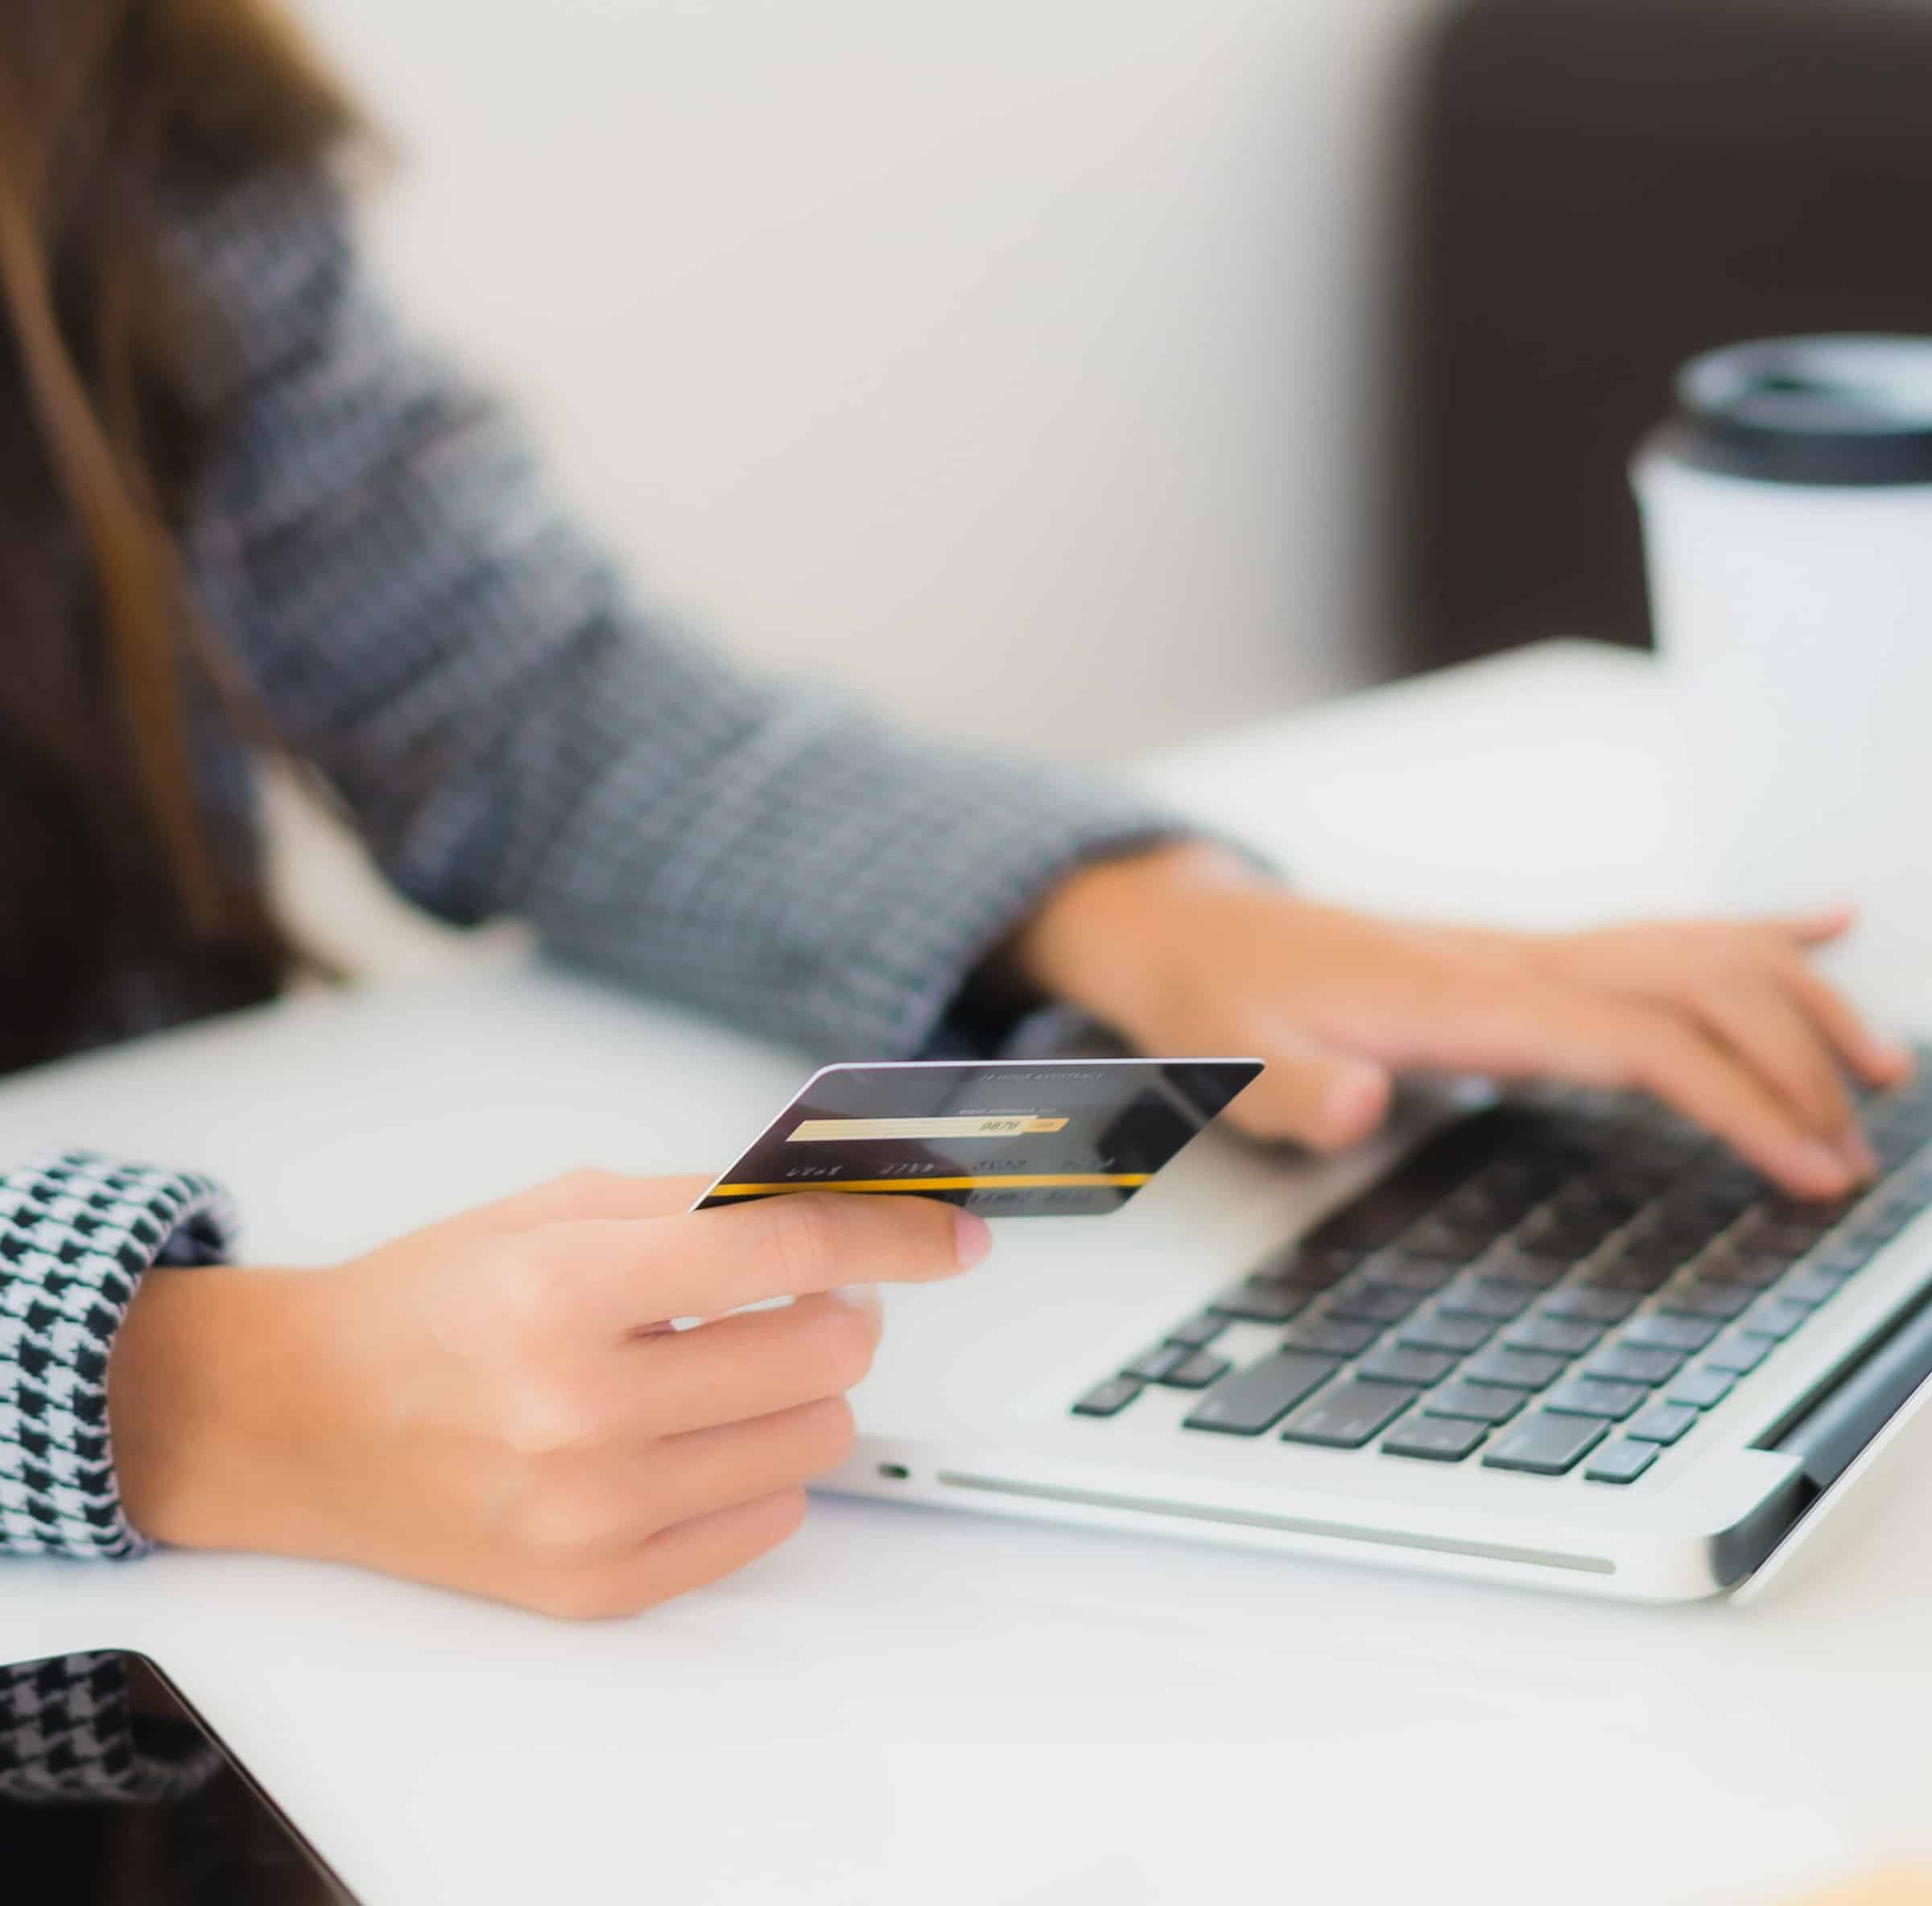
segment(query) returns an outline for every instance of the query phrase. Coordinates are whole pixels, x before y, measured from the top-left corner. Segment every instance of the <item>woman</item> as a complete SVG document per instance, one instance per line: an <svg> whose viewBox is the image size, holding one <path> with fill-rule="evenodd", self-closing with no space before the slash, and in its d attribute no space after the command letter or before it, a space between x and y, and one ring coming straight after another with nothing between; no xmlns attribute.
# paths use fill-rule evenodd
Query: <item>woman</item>
<svg viewBox="0 0 1932 1906"><path fill-rule="evenodd" d="M1251 1129L1332 1149L1377 1125L1397 1068L1423 1064L1647 1087L1798 1192L1833 1194L1869 1169L1843 1074L1884 1083L1905 1066L1804 964L1843 918L1650 927L1557 939L1387 926L1295 897L1167 818L1043 774L910 743L816 698L746 681L650 620L541 495L501 417L394 330L357 269L332 173L353 116L260 0L13 0L0 15L1 581L8 666L0 683L0 844L10 901L0 934L0 1062L17 1066L267 995L291 961L262 895L249 792L249 751L273 745L328 786L398 888L449 919L521 913L559 955L774 1036L851 1057L993 1047L1034 1003L1065 1000L1154 1051L1255 1050L1273 1064L1241 1107ZM786 1536L800 1516L803 1480L840 1458L877 1322L849 1286L952 1273L985 1251L985 1226L931 1202L797 1198L693 1217L688 1185L582 1176L522 1192L333 1269L268 1276L220 1265L229 1219L205 1180L79 1154L0 1178L0 1543L16 1551L126 1557L152 1540L334 1557L572 1615L631 1610L728 1571ZM783 1293L801 1300L675 1335L649 1326Z"/></svg>

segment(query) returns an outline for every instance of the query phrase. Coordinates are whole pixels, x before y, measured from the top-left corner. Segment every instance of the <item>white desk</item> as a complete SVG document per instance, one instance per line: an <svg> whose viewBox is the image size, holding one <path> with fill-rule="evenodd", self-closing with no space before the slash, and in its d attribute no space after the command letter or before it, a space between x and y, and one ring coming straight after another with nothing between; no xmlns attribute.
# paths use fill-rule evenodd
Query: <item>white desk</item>
<svg viewBox="0 0 1932 1906"><path fill-rule="evenodd" d="M1894 1527L1794 1594L1760 1609L1621 1607L1164 1543L827 1500L787 1549L727 1584L631 1622L578 1628L342 1570L251 1558L168 1554L126 1569L0 1563L0 1652L136 1644L168 1665L373 1906L595 1900L819 1904L1200 1901L1765 1902L1851 1866L1932 1848L1932 1478L1903 1483ZM67 1137L204 1165L228 1177L244 1203L255 1256L317 1258L570 1162L665 1170L710 1167L796 1079L797 1061L553 978L512 972L422 989L291 1004L36 1075L0 1091L0 1156ZM1684 885L1654 682L1641 661L1555 646L1195 747L1151 768L1157 786L1291 859L1321 888L1368 901L1541 918L1682 901ZM315 1014L337 1035L317 1065Z"/></svg>

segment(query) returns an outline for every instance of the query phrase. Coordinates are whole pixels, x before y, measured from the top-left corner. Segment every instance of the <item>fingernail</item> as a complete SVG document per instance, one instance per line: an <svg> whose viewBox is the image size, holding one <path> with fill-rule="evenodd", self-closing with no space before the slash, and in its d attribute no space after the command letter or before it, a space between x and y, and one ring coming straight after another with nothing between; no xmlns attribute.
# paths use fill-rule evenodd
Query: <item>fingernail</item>
<svg viewBox="0 0 1932 1906"><path fill-rule="evenodd" d="M1784 1174L1806 1189L1823 1194L1845 1190L1852 1172L1844 1157L1831 1145L1821 1141L1806 1140L1794 1141L1783 1149Z"/></svg>
<svg viewBox="0 0 1932 1906"><path fill-rule="evenodd" d="M829 1293L840 1302L866 1313L876 1321L882 1319L882 1306L876 1285L869 1284L856 1284L834 1287Z"/></svg>
<svg viewBox="0 0 1932 1906"><path fill-rule="evenodd" d="M1388 1106L1389 1078L1383 1069L1369 1062L1352 1062L1336 1067L1323 1096L1323 1113L1327 1131L1340 1135L1343 1142L1352 1142L1364 1137L1380 1121Z"/></svg>
<svg viewBox="0 0 1932 1906"><path fill-rule="evenodd" d="M954 1207L957 1261L962 1269L978 1264L989 1252L993 1239L985 1219L963 1207Z"/></svg>

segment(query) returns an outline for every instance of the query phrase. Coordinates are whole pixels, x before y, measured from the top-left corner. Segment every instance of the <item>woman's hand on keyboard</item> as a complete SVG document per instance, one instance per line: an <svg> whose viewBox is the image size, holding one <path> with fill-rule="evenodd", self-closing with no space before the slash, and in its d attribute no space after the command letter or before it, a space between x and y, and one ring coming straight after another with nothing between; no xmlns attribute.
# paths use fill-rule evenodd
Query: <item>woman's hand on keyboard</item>
<svg viewBox="0 0 1932 1906"><path fill-rule="evenodd" d="M1851 924L1844 910L1792 918L1646 923L1569 934L1513 932L1386 922L1302 898L1209 846L1181 844L1101 864L1071 877L1015 939L1011 957L1027 982L1094 1013L1150 1053L1254 1054L1269 1066L1229 1112L1248 1130L1332 1151L1358 1141L1382 1122L1396 1074L1407 1068L1472 1071L1507 1080L1546 1076L1595 1087L1644 1088L1725 1139L1749 1161L1797 1195L1831 1197L1867 1176L1873 1166L1844 1080L1895 1083L1909 1066L1809 964L1806 951L1839 937Z"/></svg>
<svg viewBox="0 0 1932 1906"><path fill-rule="evenodd" d="M320 1270L155 1269L144 1277L112 1354L110 1425L123 1501L134 1527L163 1541L341 1559L572 1617L629 1613L731 1571L786 1538L803 1512L803 1483L844 1460L853 1433L844 1392L866 1373L879 1331L873 1281L937 1278L974 1263L990 1241L983 1220L931 1199L801 1194L692 1215L687 1208L704 1183L584 1172L431 1227L337 1268ZM781 1295L799 1298L790 1306L723 1314ZM694 1330L663 1327L687 1314L716 1319Z"/></svg>

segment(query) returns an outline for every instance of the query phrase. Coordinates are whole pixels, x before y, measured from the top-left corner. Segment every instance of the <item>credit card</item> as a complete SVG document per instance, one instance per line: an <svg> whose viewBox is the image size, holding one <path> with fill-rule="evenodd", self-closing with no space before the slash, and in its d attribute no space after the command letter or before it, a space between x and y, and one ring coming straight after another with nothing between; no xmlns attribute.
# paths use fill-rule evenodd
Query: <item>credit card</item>
<svg viewBox="0 0 1932 1906"><path fill-rule="evenodd" d="M817 1071L765 1132L693 1207L703 1210L801 1191L929 1195L991 1217L1097 1215L1120 1209L1263 1070L1251 1058L1129 1059L840 1063Z"/></svg>

